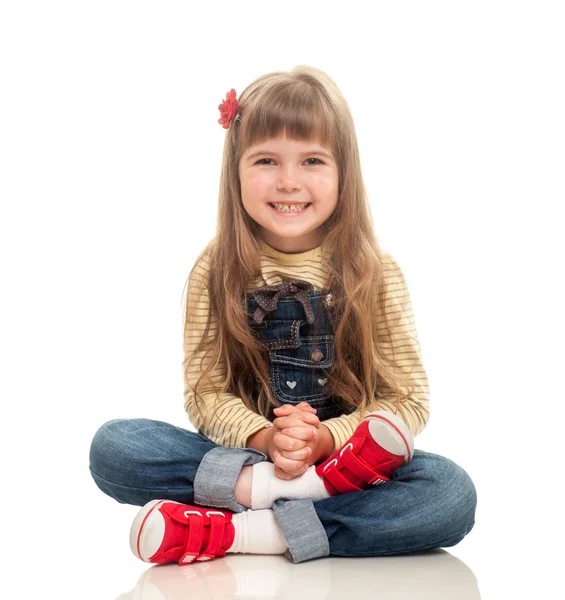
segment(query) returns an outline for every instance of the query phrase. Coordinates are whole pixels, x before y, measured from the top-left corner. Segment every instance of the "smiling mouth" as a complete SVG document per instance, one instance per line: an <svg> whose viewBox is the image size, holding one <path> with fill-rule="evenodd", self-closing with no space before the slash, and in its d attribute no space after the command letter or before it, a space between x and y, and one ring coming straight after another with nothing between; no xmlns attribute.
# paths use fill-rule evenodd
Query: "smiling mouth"
<svg viewBox="0 0 565 600"><path fill-rule="evenodd" d="M292 214L301 213L305 211L312 203L293 204L277 203L268 203L273 209L280 213Z"/></svg>

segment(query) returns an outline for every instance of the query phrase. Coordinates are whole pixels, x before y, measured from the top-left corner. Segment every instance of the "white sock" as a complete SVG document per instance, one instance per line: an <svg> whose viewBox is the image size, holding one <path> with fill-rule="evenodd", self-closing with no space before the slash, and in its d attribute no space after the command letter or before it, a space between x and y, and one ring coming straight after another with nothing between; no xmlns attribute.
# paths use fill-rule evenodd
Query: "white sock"
<svg viewBox="0 0 565 600"><path fill-rule="evenodd" d="M313 500L317 500L330 497L321 477L317 476L314 464L302 475L290 480L279 479L275 474L275 464L265 461L252 465L251 505L253 510L270 508L276 499L282 498L289 499L296 499L309 498Z"/></svg>
<svg viewBox="0 0 565 600"><path fill-rule="evenodd" d="M273 511L269 509L267 510L248 510L244 512L233 514L232 520L235 530L235 536L233 544L226 553L278 554L283 554L288 547L286 539L275 518Z"/></svg>

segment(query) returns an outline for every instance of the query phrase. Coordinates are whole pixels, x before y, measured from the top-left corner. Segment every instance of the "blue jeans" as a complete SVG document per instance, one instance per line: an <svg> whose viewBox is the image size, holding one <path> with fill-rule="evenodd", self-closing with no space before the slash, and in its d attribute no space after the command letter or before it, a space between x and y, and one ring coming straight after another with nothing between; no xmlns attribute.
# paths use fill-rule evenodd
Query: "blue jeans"
<svg viewBox="0 0 565 600"><path fill-rule="evenodd" d="M342 557L392 555L456 545L473 529L476 504L476 492L472 481L465 471L449 459L416 449L412 462L396 470L388 483L365 490L334 496L314 502L310 499L294 500L278 499L273 505L274 515L289 545L285 555L293 564L329 555ZM141 506L154 499L168 499L188 504L224 508L237 513L247 509L235 501L234 488L242 467L266 460L266 454L252 449L226 448L219 446L204 436L161 421L146 419L115 419L102 424L93 438L90 450L90 471L98 487L118 502Z"/></svg>

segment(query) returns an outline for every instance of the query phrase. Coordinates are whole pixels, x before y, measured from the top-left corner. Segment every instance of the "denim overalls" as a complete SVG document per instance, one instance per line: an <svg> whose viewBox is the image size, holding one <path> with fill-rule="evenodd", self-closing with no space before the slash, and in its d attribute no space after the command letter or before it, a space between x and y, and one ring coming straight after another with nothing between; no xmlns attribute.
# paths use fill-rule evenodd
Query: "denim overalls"
<svg viewBox="0 0 565 600"><path fill-rule="evenodd" d="M322 421L352 412L355 408L332 396L325 386L327 382L326 370L334 364L334 336L327 310L332 298L330 290L314 291L309 281L293 280L284 284L263 287L248 294L247 303L250 327L258 336L262 344L268 349L271 367L270 383L279 404L298 404L306 402L316 409L316 416ZM267 419L272 421L277 417L271 410Z"/></svg>
<svg viewBox="0 0 565 600"><path fill-rule="evenodd" d="M391 555L456 545L473 528L476 503L475 486L466 472L451 460L438 455L416 450L410 463L396 470L389 483L362 491L338 495L314 502L310 499L288 500L282 498L275 501L271 509L289 545L285 555L293 564L330 555L345 557ZM153 499L165 499L240 512L248 509L236 501L234 487L242 468L269 459L263 452L248 448L227 448L219 446L203 435L160 421L138 418L134 419L114 419L103 424L93 438L90 451L90 472L98 488L119 502L142 506ZM334 336L325 308L331 300L328 290L314 291L309 283L293 279L294 283L266 286L247 295L249 325L269 351L271 366L270 380L278 403L298 404L305 401L315 408L320 422L354 410L331 397L325 387L327 370L334 362Z"/></svg>

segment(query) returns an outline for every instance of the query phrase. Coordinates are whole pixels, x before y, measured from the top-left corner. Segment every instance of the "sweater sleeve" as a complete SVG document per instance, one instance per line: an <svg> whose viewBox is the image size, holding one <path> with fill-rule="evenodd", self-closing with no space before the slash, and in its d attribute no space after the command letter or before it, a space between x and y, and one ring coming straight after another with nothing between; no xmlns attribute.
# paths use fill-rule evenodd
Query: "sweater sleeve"
<svg viewBox="0 0 565 600"><path fill-rule="evenodd" d="M379 298L379 310L385 313L395 325L389 333L384 325L378 329L378 335L383 351L389 360L393 361L393 350L396 357L394 363L401 374L408 377L414 386L414 393L408 398L401 402L391 393L385 390L380 392L372 405L367 408L366 413L376 410L385 410L398 415L407 425L413 436L418 435L426 426L429 416L429 388L427 376L423 363L409 292L404 276L399 266L391 255L384 253L383 263L385 284ZM363 417L358 409L350 414L323 421L333 435L336 449L344 445L354 432Z"/></svg>
<svg viewBox="0 0 565 600"><path fill-rule="evenodd" d="M194 387L201 373L200 361L204 353L203 351L193 356L193 351L204 334L210 305L207 287L207 277L209 269L209 261L206 251L200 255L190 276L187 288L186 302L196 303L190 323L186 317L186 309L184 313L183 347L186 369L183 366L184 390L184 408L192 425L201 433L217 444L225 447L246 448L247 439L256 432L265 427L273 426L270 421L246 407L241 398L229 393L219 394L216 406L216 392L207 389L210 382L220 387L225 380L225 367L220 363L212 372L208 380L203 380L204 386L201 391L202 401L199 408L210 417L204 422L195 404ZM210 324L207 339L214 339L217 333L217 321L213 315Z"/></svg>

